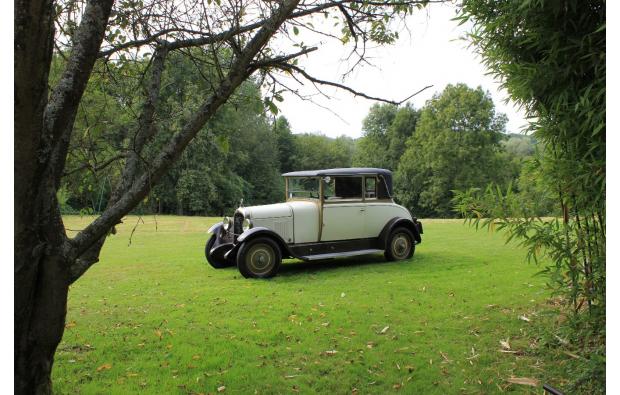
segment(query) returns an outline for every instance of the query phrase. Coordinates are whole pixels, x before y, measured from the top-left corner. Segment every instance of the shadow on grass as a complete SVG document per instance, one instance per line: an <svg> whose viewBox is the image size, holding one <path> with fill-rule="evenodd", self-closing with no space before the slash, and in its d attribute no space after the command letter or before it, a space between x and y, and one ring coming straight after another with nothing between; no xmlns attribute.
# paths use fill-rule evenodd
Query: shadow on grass
<svg viewBox="0 0 620 395"><path fill-rule="evenodd" d="M411 259L402 261L386 261L383 255L379 254L341 258L312 261L305 261L290 259L284 260L277 274L278 277L285 277L292 278L297 275L309 274L321 272L326 272L334 270L359 268L360 272L372 268L372 271L393 271L406 272L410 274L420 273L437 275L466 267L474 268L482 265L487 266L489 262L473 262L461 259L450 254L436 253L431 254L417 253Z"/></svg>
<svg viewBox="0 0 620 395"><path fill-rule="evenodd" d="M447 254L435 253L431 255L417 252L411 259L402 261L386 261L383 254L378 254L357 256L311 261L304 261L296 259L285 259L282 264L275 278L287 278L292 280L299 275L303 276L312 274L321 273L344 269L345 270L359 268L360 272L369 269L384 271L394 271L407 272L411 274L418 272L423 272L427 274L454 270L466 266L471 266L472 262L465 262L460 259L456 259L453 255ZM223 270L237 271L236 266L235 266Z"/></svg>

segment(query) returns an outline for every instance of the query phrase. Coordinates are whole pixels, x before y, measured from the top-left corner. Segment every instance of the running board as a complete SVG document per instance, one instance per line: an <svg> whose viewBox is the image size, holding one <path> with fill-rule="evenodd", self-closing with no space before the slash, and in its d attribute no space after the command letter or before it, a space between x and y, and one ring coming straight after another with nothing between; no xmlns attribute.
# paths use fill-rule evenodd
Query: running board
<svg viewBox="0 0 620 395"><path fill-rule="evenodd" d="M304 260L310 261L315 260L328 259L342 257L348 257L362 255L372 254L382 252L384 251L380 249L363 249L365 250L360 250L344 252L329 253L313 255L299 257Z"/></svg>

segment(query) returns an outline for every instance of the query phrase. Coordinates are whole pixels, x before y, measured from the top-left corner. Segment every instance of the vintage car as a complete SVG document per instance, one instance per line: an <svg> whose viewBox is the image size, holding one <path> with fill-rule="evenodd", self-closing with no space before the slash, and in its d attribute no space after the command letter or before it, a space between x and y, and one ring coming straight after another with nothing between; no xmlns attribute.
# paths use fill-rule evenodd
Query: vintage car
<svg viewBox="0 0 620 395"><path fill-rule="evenodd" d="M244 277L264 278L276 275L283 258L296 258L308 261L383 252L386 260L401 260L410 258L414 253L416 244L421 243L422 224L412 217L408 210L393 201L392 174L389 170L374 168L342 168L310 171L299 171L282 174L285 180L286 201L282 203L237 208L232 218L227 217L209 229L211 236L206 244L205 253L208 262L216 269L236 265Z"/></svg>

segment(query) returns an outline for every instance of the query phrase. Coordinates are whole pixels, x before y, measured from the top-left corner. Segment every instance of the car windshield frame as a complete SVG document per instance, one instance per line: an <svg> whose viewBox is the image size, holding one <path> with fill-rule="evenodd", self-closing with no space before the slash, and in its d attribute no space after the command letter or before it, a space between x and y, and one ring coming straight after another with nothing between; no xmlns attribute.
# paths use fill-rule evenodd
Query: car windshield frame
<svg viewBox="0 0 620 395"><path fill-rule="evenodd" d="M290 177L285 177L285 185L286 201L293 200L308 200L319 201L322 193L321 186L320 177L316 176L292 176ZM303 185L297 185L290 183L303 179L308 180L308 184L313 180L315 184L315 188L307 188L307 185L303 186L303 188L299 188ZM303 194L307 194L307 196L300 196L302 195L294 196L295 193Z"/></svg>

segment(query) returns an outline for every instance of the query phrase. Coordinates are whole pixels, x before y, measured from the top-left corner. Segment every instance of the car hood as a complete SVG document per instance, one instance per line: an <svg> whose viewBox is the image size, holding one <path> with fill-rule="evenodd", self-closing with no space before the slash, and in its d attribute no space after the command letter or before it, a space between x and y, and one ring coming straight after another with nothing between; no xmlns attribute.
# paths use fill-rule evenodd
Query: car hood
<svg viewBox="0 0 620 395"><path fill-rule="evenodd" d="M300 209L306 206L315 206L316 203L308 201L291 201L291 202L271 204L267 205L250 206L237 209L237 211L242 213L246 218L257 219L287 217L292 217L294 209Z"/></svg>

